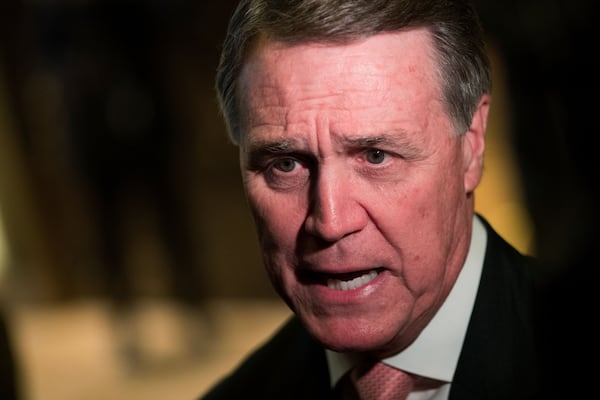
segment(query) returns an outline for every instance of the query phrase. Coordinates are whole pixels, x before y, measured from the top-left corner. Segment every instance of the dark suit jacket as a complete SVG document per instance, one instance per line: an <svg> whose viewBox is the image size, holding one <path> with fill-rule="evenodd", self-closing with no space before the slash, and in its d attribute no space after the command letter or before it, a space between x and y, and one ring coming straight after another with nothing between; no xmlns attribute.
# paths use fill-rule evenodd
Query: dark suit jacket
<svg viewBox="0 0 600 400"><path fill-rule="evenodd" d="M450 392L450 400L479 400L490 399L513 400L538 398L537 389L538 384L533 323L534 303L533 259L521 255L498 235L484 219L488 237L485 259L479 289ZM339 398L330 388L328 370L324 351L308 334L296 317L292 317L276 334L232 372L201 398L205 400L252 398L264 400L271 399L301 399L305 400L334 399Z"/></svg>

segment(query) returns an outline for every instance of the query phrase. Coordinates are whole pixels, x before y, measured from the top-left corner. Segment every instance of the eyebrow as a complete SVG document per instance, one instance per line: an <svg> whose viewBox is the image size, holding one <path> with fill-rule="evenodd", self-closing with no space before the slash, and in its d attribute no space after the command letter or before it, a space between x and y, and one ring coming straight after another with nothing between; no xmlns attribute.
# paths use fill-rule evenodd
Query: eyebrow
<svg viewBox="0 0 600 400"><path fill-rule="evenodd" d="M385 151L385 148L400 149L404 158L414 160L422 159L423 155L423 149L409 139L410 133L403 130L401 131L395 131L392 133L385 133L373 136L347 137L343 138L342 142L344 142L348 145L355 148L382 147Z"/></svg>
<svg viewBox="0 0 600 400"><path fill-rule="evenodd" d="M288 153L297 147L298 141L293 139L285 139L281 140L261 140L250 143L248 150L249 154L265 153L278 154L283 154Z"/></svg>
<svg viewBox="0 0 600 400"><path fill-rule="evenodd" d="M366 147L380 145L396 145L405 142L405 140L399 140L397 135L384 134L382 135L373 136L355 137L344 137L340 141L348 144L355 147Z"/></svg>
<svg viewBox="0 0 600 400"><path fill-rule="evenodd" d="M336 139L337 142L349 145L353 147L366 147L378 145L390 145L407 144L405 139L399 138L398 134L381 134L383 135L371 136L356 136L348 137L344 136ZM285 138L287 139L275 140L259 140L252 142L249 146L249 153L257 152L285 153L298 148L300 144L299 140L292 138Z"/></svg>
<svg viewBox="0 0 600 400"><path fill-rule="evenodd" d="M354 147L367 147L382 146L397 147L414 148L414 143L408 138L415 135L411 135L406 131L395 131L391 133L385 133L374 135L355 136L343 137L339 139L339 142Z"/></svg>
<svg viewBox="0 0 600 400"><path fill-rule="evenodd" d="M409 134L405 131L397 131L399 132L386 133L370 136L337 136L334 140L348 147L355 148L383 147L402 148L406 157L411 158L419 158L422 150L408 139ZM249 144L248 151L249 157L255 159L268 155L283 155L293 153L304 153L303 141L296 138L283 138L272 140L256 140Z"/></svg>

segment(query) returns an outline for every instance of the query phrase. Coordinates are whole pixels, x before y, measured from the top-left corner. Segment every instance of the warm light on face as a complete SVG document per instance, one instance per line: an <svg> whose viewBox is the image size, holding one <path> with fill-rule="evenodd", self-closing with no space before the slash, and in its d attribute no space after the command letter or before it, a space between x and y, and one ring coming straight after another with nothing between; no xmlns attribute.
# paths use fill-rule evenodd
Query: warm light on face
<svg viewBox="0 0 600 400"><path fill-rule="evenodd" d="M362 351L372 349L383 354L396 352L412 339L437 309L449 291L462 265L468 247L473 205L471 194L465 185L478 183L483 133L479 128L461 138L457 138L443 106L428 34L424 29L399 33L380 35L344 46L263 44L250 58L241 74L243 133L240 154L245 187L257 226L266 268L275 287L312 333L328 347L338 350Z"/></svg>

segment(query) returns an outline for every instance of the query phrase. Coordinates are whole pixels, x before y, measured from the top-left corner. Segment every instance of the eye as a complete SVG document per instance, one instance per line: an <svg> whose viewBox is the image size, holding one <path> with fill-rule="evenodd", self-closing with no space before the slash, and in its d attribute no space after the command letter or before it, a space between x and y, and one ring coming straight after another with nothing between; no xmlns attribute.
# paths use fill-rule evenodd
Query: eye
<svg viewBox="0 0 600 400"><path fill-rule="evenodd" d="M264 179L268 186L275 190L282 191L288 191L297 188L303 187L310 177L310 169L306 162L293 157L283 157L270 161L262 171Z"/></svg>
<svg viewBox="0 0 600 400"><path fill-rule="evenodd" d="M383 151L378 149L370 149L365 152L365 157L366 161L372 164L379 164L383 162L385 160L386 156L386 152Z"/></svg>
<svg viewBox="0 0 600 400"><path fill-rule="evenodd" d="M290 158L285 158L287 159L282 159L278 161L273 164L273 168L274 168L283 172L292 172L298 165L298 161L294 159Z"/></svg>

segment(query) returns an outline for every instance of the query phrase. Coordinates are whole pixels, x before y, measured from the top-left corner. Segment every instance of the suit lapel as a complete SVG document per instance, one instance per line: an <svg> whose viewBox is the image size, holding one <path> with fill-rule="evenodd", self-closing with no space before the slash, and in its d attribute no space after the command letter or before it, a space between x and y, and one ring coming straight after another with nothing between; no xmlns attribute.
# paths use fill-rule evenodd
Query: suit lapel
<svg viewBox="0 0 600 400"><path fill-rule="evenodd" d="M528 258L521 255L498 235L486 221L482 219L488 234L486 253L481 279L474 307L450 392L450 400L459 399L531 399L535 381L534 372L533 335L531 308L532 279L527 264Z"/></svg>

